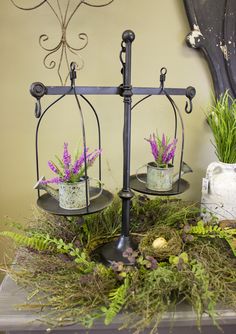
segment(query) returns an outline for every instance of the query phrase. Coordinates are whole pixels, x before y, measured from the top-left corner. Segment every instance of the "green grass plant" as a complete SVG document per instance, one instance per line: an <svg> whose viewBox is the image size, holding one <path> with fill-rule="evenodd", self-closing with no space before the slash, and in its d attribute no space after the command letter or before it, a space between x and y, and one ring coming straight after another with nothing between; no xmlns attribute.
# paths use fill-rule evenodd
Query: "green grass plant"
<svg viewBox="0 0 236 334"><path fill-rule="evenodd" d="M214 103L211 107L209 112L207 116L207 120L210 127L212 131L214 138L213 144L215 148L215 152L219 160L220 161L226 163L236 163L236 100L231 97L227 91L217 99L214 100Z"/></svg>

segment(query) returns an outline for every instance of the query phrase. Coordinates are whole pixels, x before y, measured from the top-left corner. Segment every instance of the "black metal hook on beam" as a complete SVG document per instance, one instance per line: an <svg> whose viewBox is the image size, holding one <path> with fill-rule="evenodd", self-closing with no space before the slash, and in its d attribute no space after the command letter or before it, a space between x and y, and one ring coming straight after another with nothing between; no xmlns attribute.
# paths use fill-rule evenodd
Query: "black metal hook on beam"
<svg viewBox="0 0 236 334"><path fill-rule="evenodd" d="M43 84L39 82L34 82L36 83L32 83L32 84L30 87L30 92L32 96L36 98L35 111L35 116L36 118L40 118L41 114L41 104L40 100L46 93L47 95L47 89Z"/></svg>
<svg viewBox="0 0 236 334"><path fill-rule="evenodd" d="M75 80L77 77L76 70L77 64L75 62L71 62L70 67L70 73L71 87L75 86Z"/></svg>
<svg viewBox="0 0 236 334"><path fill-rule="evenodd" d="M166 78L167 70L165 67L162 67L160 71L160 85L163 90L164 87L164 83Z"/></svg>
<svg viewBox="0 0 236 334"><path fill-rule="evenodd" d="M196 94L196 89L194 87L190 86L186 88L186 96L188 99L188 101L186 101L185 110L185 112L189 114L191 113L193 108L192 101L192 100Z"/></svg>

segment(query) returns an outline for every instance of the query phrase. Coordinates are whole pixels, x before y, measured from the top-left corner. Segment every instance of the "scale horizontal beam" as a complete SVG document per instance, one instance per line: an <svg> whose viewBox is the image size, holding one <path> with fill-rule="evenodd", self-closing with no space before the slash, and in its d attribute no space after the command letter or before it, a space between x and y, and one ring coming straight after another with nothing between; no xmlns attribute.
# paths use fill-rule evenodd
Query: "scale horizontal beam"
<svg viewBox="0 0 236 334"><path fill-rule="evenodd" d="M75 86L76 94L81 95L121 95L122 89L121 87L106 87L86 86L77 86L76 88ZM162 95L164 94L161 88L143 87L133 87L132 90L133 95ZM70 88L69 86L47 86L46 89L46 95L62 95L66 93L69 95L75 94L74 93L72 89L68 94L68 92ZM185 96L186 94L186 88L165 88L166 93L170 95L181 95Z"/></svg>

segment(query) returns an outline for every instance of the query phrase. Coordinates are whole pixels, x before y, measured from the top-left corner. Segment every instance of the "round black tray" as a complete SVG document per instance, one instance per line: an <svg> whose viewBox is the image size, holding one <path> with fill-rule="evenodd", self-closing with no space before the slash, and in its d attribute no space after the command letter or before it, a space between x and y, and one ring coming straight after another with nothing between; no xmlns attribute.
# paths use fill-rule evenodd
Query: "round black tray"
<svg viewBox="0 0 236 334"><path fill-rule="evenodd" d="M59 206L59 202L50 195L48 193L44 194L38 198L37 203L38 206L42 209L52 214L64 216L76 216L90 214L98 212L104 209L109 205L110 205L113 199L113 194L108 191L103 189L101 195L97 198L90 201L90 205L86 208L81 209L77 210L70 210L64 209ZM100 189L94 187L90 187L90 196L93 196L99 193Z"/></svg>
<svg viewBox="0 0 236 334"><path fill-rule="evenodd" d="M151 190L146 187L145 183L140 182L137 178L135 174L130 177L130 185L131 189L132 189L139 192L150 195L163 196L168 196L181 194L189 188L189 184L186 180L182 179L180 179L180 184L178 190L178 181L173 184L173 188L171 190L167 191L155 191ZM142 173L137 175L140 179L146 182L147 175L146 173Z"/></svg>

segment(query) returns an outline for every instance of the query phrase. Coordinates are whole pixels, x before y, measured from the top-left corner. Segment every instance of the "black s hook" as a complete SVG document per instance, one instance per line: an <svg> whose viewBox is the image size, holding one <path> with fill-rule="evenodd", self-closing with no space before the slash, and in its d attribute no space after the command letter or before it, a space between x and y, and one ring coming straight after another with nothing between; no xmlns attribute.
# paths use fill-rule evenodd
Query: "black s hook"
<svg viewBox="0 0 236 334"><path fill-rule="evenodd" d="M120 61L122 65L121 72L122 76L124 74L125 62L123 59L123 55L126 51L126 49L124 41L122 41L121 46L121 50L119 55Z"/></svg>
<svg viewBox="0 0 236 334"><path fill-rule="evenodd" d="M187 97L189 101L186 101L185 110L185 112L189 114L191 113L193 108L192 104L192 100L196 94L196 89L194 87L190 86L186 88L186 97Z"/></svg>
<svg viewBox="0 0 236 334"><path fill-rule="evenodd" d="M192 100L193 99L189 98L189 101L186 101L185 110L186 113L190 114L191 113L193 108L192 107Z"/></svg>

